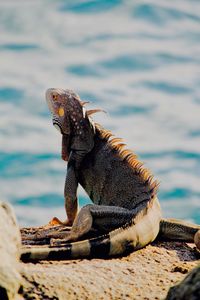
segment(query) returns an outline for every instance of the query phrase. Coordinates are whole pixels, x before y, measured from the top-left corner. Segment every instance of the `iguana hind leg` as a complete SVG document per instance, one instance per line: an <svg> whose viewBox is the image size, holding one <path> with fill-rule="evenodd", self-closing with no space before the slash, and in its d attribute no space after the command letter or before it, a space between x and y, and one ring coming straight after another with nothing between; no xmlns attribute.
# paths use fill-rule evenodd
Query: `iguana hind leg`
<svg viewBox="0 0 200 300"><path fill-rule="evenodd" d="M37 228L34 233L29 232L26 234L23 233L22 238L22 240L31 240L36 241L38 240L49 239L60 234L60 238L63 237L63 239L66 235L71 229L71 227L58 225L60 226L44 226L41 228Z"/></svg>
<svg viewBox="0 0 200 300"><path fill-rule="evenodd" d="M92 228L99 229L105 232L112 230L121 226L130 221L134 214L134 211L126 209L121 207L113 206L102 206L89 204L83 207L75 219L70 232L66 234L66 238L60 240L56 240L52 239L51 245L60 245L69 241L75 241L90 231ZM60 238L59 234L54 238Z"/></svg>
<svg viewBox="0 0 200 300"><path fill-rule="evenodd" d="M188 242L194 242L198 249L200 249L200 225L193 224L177 219L169 218L171 219L162 219L160 223L160 236L168 239L177 240L182 240Z"/></svg>

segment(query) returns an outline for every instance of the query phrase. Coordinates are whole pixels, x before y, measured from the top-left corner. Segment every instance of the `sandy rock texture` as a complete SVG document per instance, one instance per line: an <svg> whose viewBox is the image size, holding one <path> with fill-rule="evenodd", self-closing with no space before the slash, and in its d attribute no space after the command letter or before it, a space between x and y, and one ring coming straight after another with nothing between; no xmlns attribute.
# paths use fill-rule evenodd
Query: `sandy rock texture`
<svg viewBox="0 0 200 300"><path fill-rule="evenodd" d="M16 295L20 287L22 280L21 276L19 272L19 261L21 242L21 238L19 228L16 221L15 215L11 206L8 203L0 201L0 206L0 300L9 299L18 299Z"/></svg>
<svg viewBox="0 0 200 300"><path fill-rule="evenodd" d="M132 253L126 257L105 259L83 259L63 261L45 261L38 263L27 263L19 262L21 243L21 239L19 229L12 209L8 204L0 202L0 300L6 300L33 299L37 300L50 299L54 300L83 299L134 299L136 300L165 299L167 295L169 288L180 283L188 272L198 265L200 257L200 253L195 248L194 244L189 244L178 242L155 242L143 249ZM31 244L25 239L39 232L48 232L52 229L48 227L41 227L39 228L27 228L21 229L23 243ZM189 276L186 280L187 288L191 287L191 291L199 287L199 271L195 276L195 283ZM175 296L176 289L171 289L169 295ZM42 238L42 243L49 243L49 238ZM167 298L173 300L178 298ZM190 298L179 298L189 300Z"/></svg>
<svg viewBox="0 0 200 300"><path fill-rule="evenodd" d="M26 299L101 299L136 299L140 300L157 299L165 299L169 288L180 282L190 270L198 264L200 257L199 253L194 249L194 245L177 242L156 242L143 249L133 253L126 257L121 258L103 259L96 259L86 260L88 259L65 261L43 262L35 264L31 263L21 263L21 271L28 284L21 290L21 294Z"/></svg>

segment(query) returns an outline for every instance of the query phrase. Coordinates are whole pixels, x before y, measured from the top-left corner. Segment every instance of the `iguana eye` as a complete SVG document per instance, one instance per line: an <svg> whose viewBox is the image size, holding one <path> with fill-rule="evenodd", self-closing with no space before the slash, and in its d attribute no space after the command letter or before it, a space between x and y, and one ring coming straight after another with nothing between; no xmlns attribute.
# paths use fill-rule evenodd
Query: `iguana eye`
<svg viewBox="0 0 200 300"><path fill-rule="evenodd" d="M52 97L54 101L56 101L58 97L57 95L53 94Z"/></svg>

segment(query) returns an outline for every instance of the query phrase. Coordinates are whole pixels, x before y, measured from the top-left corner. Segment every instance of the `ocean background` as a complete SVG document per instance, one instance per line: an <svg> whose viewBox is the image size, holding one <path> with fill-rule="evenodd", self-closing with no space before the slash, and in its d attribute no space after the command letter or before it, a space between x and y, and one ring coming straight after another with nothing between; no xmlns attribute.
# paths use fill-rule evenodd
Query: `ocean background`
<svg viewBox="0 0 200 300"><path fill-rule="evenodd" d="M52 125L51 118L45 100L45 90L51 87L72 88L85 100L91 101L89 108L102 108L108 112L95 115L94 119L105 127L112 130L117 136L124 138L130 148L138 154L140 158L160 182L159 196L165 217L176 217L200 223L200 0L175 0L171 1L153 0L146 1L98 0L57 0L22 0L18 1L0 0L0 199L10 201L13 205L21 226L46 224L54 215L65 220L63 193L66 170L66 163L61 160L61 136ZM87 196L80 187L79 192L80 207L90 201Z"/></svg>

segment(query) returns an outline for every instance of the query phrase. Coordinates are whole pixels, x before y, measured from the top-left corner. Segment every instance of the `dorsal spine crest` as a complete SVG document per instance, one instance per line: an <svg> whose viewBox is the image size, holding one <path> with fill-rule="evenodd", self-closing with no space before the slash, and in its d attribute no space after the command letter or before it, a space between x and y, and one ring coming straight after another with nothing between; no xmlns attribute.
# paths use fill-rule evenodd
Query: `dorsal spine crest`
<svg viewBox="0 0 200 300"><path fill-rule="evenodd" d="M156 194L159 186L158 180L154 180L154 177L148 169L144 167L144 164L138 160L137 156L134 152L129 149L125 149L123 148L127 145L121 142L124 141L120 138L115 137L111 131L107 130L106 130L100 125L96 123L95 122L95 126L98 133L101 139L105 140L108 144L117 154L123 161L127 162L130 167L134 169L135 174L139 176L141 180L142 181L143 181L145 186L149 186L148 190L151 195L150 199L151 198Z"/></svg>

